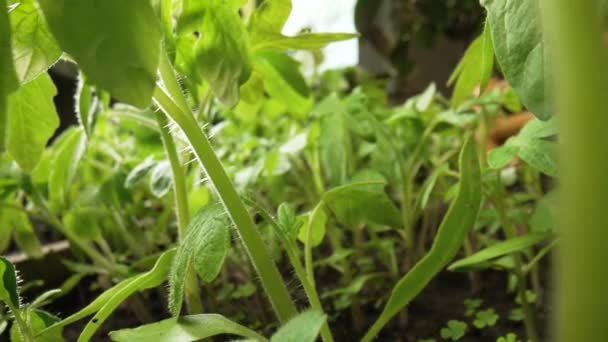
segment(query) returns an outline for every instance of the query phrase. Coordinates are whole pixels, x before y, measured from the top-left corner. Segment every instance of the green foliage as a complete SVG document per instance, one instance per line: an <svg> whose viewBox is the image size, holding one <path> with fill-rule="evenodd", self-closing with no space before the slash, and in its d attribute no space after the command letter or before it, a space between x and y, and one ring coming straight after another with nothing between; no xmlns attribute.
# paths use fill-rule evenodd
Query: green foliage
<svg viewBox="0 0 608 342"><path fill-rule="evenodd" d="M537 171L556 177L557 120L533 121L486 158L491 169L500 170L517 156L526 162L508 167L513 176L505 189L497 170L481 174L473 133L483 134L495 116L522 109L517 96L533 111L541 107L540 85L534 94L525 90L541 77L533 66L512 73L532 40L529 29L508 13L518 6L509 3L497 17L494 1L485 1L491 13L481 36L470 46L450 81L456 85L450 102L434 84L395 108L382 80L371 78L355 68L303 77L295 50L307 50L318 63L326 43L355 37L351 34L302 33L289 38L281 33L292 8L290 0L266 0L256 7L254 1L136 0L125 2L84 0L11 0L9 10L0 12L0 142L8 144L8 153L0 157L0 252L16 247L32 258L43 256L37 235L68 240L75 258L64 263L73 273L61 287L64 292L47 291L29 304L21 304L13 265L0 262L3 284L0 299L8 302L15 320L8 332L9 317L0 309L0 329L17 341L61 341L61 328L92 315L78 340L91 340L115 309L131 295L148 289L141 298L166 297L162 283L169 281L169 310L175 317L136 328L111 332L112 340L196 340L222 334L269 341L241 323L266 332L279 325L255 317L263 312L258 299L268 298L282 327L268 340L277 341L334 341L327 318L339 323L350 307L354 330L362 330L371 308L385 308L362 340L369 341L453 260L470 233L473 249L447 269L466 271L490 266L536 276L540 260L552 250L558 240L537 246L552 237L555 211L553 198ZM76 109L79 125L57 133L57 138L48 144L58 124L53 98L57 92L46 70L65 52L65 60L78 66ZM103 294L63 321L41 310L42 305L74 288L85 277ZM480 311L481 299L465 301L466 313L479 329L497 324L498 316L491 309ZM496 89L472 97L476 85L483 89L493 71L493 52L514 89ZM529 305L535 294L519 282L517 302L521 303L520 318L530 327ZM452 320L440 334L455 341L465 335L467 324ZM503 37L495 17L513 20L523 35ZM520 56L504 64L505 39L516 40ZM298 307L311 307L299 315L291 297L298 285L304 290L307 302L298 301ZM244 315L240 304L256 301L251 315ZM241 243L230 249L232 225ZM254 216L243 204L243 196L259 216ZM287 287L283 274L298 282ZM124 308L139 315L142 311L130 305ZM202 302L199 278L206 284ZM190 316L181 316L184 301ZM481 205L482 186L488 202ZM497 232L502 226L507 239ZM435 233L433 244L425 243Z"/></svg>
<svg viewBox="0 0 608 342"><path fill-rule="evenodd" d="M387 195L383 188L386 183L380 175L381 181L357 182L356 177L353 183L332 189L326 192L323 196L324 200L334 213L339 221L352 227L365 223L374 223L397 227L401 225L401 217L398 209Z"/></svg>
<svg viewBox="0 0 608 342"><path fill-rule="evenodd" d="M325 322L326 316L320 312L311 310L302 313L292 319L279 329L270 339L271 342L315 342L322 326Z"/></svg>
<svg viewBox="0 0 608 342"><path fill-rule="evenodd" d="M33 0L16 1L12 0L8 2L19 4L9 14L13 34L12 39L12 51L14 58L14 63L20 83L26 83L33 80L46 71L50 67L60 58L62 51L59 47L53 36L49 31L45 18L41 13L37 1Z"/></svg>
<svg viewBox="0 0 608 342"><path fill-rule="evenodd" d="M109 92L121 101L142 108L149 105L154 90L159 59L161 34L159 24L148 0L135 0L127 2L116 0L99 1L63 0L40 0L39 2L51 31L62 49L73 57L88 77L88 81Z"/></svg>
<svg viewBox="0 0 608 342"><path fill-rule="evenodd" d="M10 241L11 235L19 248L26 253L29 257L38 259L43 256L39 240L35 233L32 225L28 217L24 212L12 209L6 209L0 208L0 224L2 228L4 236L4 242L0 244L6 246Z"/></svg>
<svg viewBox="0 0 608 342"><path fill-rule="evenodd" d="M548 53L545 49L545 39L541 31L540 12L539 3L534 0L512 1L488 0L481 0L482 4L487 10L496 57L507 80L524 105L541 120L548 120L553 114L553 98L549 93L550 83L547 79L549 75Z"/></svg>
<svg viewBox="0 0 608 342"><path fill-rule="evenodd" d="M477 298L469 298L464 301L464 303L466 308L465 315L468 316L472 316L481 306L483 301L481 299Z"/></svg>
<svg viewBox="0 0 608 342"><path fill-rule="evenodd" d="M325 236L327 228L326 229L327 221L327 215L324 210L322 204L319 208L315 208L312 212L305 216L307 217L304 223L299 230L298 238L301 242L310 246L311 247L316 247L321 244Z"/></svg>
<svg viewBox="0 0 608 342"><path fill-rule="evenodd" d="M451 320L447 322L447 326L441 329L440 332L441 337L445 339L449 339L453 341L457 341L461 339L466 333L468 325L464 322L456 320Z"/></svg>
<svg viewBox="0 0 608 342"><path fill-rule="evenodd" d="M80 311L48 327L47 330L57 329L82 319L88 316L93 315L91 319L80 334L78 341L88 341L95 333L114 310L127 298L136 292L142 290L156 287L163 283L167 277L173 258L175 254L175 250L169 250L160 256L151 270L145 273L139 274L126 279L104 292L92 302Z"/></svg>
<svg viewBox="0 0 608 342"><path fill-rule="evenodd" d="M473 324L476 328L481 329L486 327L490 327L495 325L499 318L499 317L494 310L495 309L488 309L486 310L478 311L473 322Z"/></svg>
<svg viewBox="0 0 608 342"><path fill-rule="evenodd" d="M16 309L20 308L20 303L17 280L17 276L15 268L13 264L4 257L0 257L0 300L7 303L11 309Z"/></svg>
<svg viewBox="0 0 608 342"><path fill-rule="evenodd" d="M279 101L291 111L301 117L305 116L311 108L312 104L311 92L304 78L299 71L300 64L287 55L271 51L260 51L254 55L254 68L260 71L263 80L264 88L268 94Z"/></svg>
<svg viewBox="0 0 608 342"><path fill-rule="evenodd" d="M7 142L7 150L23 170L30 173L39 162L47 142L59 125L59 120L52 100L56 93L56 89L48 74L44 73L28 83L22 86L15 92L9 96Z"/></svg>
<svg viewBox="0 0 608 342"><path fill-rule="evenodd" d="M556 117L544 122L536 119L531 121L515 136L510 138L504 145L492 150L488 156L488 163L492 169L497 169L502 168L516 156L518 156L532 167L546 174L554 177L557 176L558 170L556 153L557 147L557 143L547 139L557 134L558 121Z"/></svg>
<svg viewBox="0 0 608 342"><path fill-rule="evenodd" d="M200 209L192 219L186 230L186 234L180 244L173 262L169 278L170 293L169 300L170 311L176 316L180 314L184 296L184 276L190 268L195 269L203 281L210 282L215 279L220 272L230 244L230 231L224 210L220 204L213 204Z"/></svg>
<svg viewBox="0 0 608 342"><path fill-rule="evenodd" d="M368 331L362 340L366 341L373 339L382 328L425 287L436 274L443 269L456 254L462 245L466 235L474 225L481 205L481 177L476 148L472 138L468 138L463 147L459 158L460 170L460 182L458 194L449 209L440 226L430 251L396 284L387 303L378 319Z"/></svg>
<svg viewBox="0 0 608 342"><path fill-rule="evenodd" d="M231 6L220 0L212 0L204 2L185 1L178 22L178 34L183 35L193 35L196 30L200 35L195 40L190 48L194 65L194 72L198 73L202 79L206 80L215 95L228 106L233 106L237 103L239 96L239 86L249 78L251 71L247 34L244 26L236 10Z"/></svg>
<svg viewBox="0 0 608 342"><path fill-rule="evenodd" d="M86 149L87 139L85 132L82 128L73 128L66 131L57 143L51 159L52 167L49 174L49 198L53 207L58 209L63 207L66 203L66 195L73 180L76 174L78 165L84 154Z"/></svg>
<svg viewBox="0 0 608 342"><path fill-rule="evenodd" d="M547 240L552 235L545 233L531 233L526 235L520 236L500 242L477 252L463 259L456 261L447 268L452 271L468 271L487 267L487 266L491 265L491 260L506 255L517 252L525 251L530 247Z"/></svg>
<svg viewBox="0 0 608 342"><path fill-rule="evenodd" d="M495 341L497 342L518 342L517 335L513 333L508 333L507 335L500 337Z"/></svg>
<svg viewBox="0 0 608 342"><path fill-rule="evenodd" d="M332 42L351 39L358 36L356 34L338 33L304 33L291 37L283 35L281 31L287 20L292 8L290 0L265 0L253 14L248 27L250 32L252 50L268 49L281 50L304 49L320 49Z"/></svg>
<svg viewBox="0 0 608 342"><path fill-rule="evenodd" d="M159 322L141 326L137 328L114 331L110 333L110 338L114 341L120 342L123 341L135 342L156 341L160 342L195 341L219 335L225 334L236 335L249 338L260 341L268 341L267 339L253 331L226 318L220 315L214 314L202 314L196 315L170 318Z"/></svg>
<svg viewBox="0 0 608 342"><path fill-rule="evenodd" d="M492 37L490 31L490 22L486 21L482 35L475 40L469 47L448 81L448 85L451 85L456 79L456 83L452 95L451 103L455 108L468 98L469 98L477 86L479 94L485 89L492 74L494 63L494 52L492 44Z"/></svg>
<svg viewBox="0 0 608 342"><path fill-rule="evenodd" d="M0 155L4 152L6 145L7 121L8 117L7 112L7 97L9 93L16 89L18 84L17 81L16 74L12 60L11 43L11 30L7 12L3 11L0 11L0 52L0 72L3 76L0 82ZM6 5L4 1L0 2L0 6Z"/></svg>

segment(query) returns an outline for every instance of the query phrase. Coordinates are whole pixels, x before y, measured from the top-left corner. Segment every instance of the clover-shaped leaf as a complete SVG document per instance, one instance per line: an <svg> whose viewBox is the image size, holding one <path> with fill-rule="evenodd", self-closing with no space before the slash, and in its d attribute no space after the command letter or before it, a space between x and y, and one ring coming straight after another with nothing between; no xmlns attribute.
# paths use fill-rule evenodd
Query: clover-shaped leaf
<svg viewBox="0 0 608 342"><path fill-rule="evenodd" d="M456 320L451 320L447 322L447 327L441 328L440 333L441 337L445 339L451 339L452 341L456 341L460 339L465 335L468 325L464 322Z"/></svg>
<svg viewBox="0 0 608 342"><path fill-rule="evenodd" d="M522 321L524 320L524 316L523 309L521 308L516 308L510 311L509 320L514 321Z"/></svg>
<svg viewBox="0 0 608 342"><path fill-rule="evenodd" d="M464 304L466 308L465 315L468 316L472 316L476 311L482 304L482 300L478 298L468 298L470 299L465 299Z"/></svg>
<svg viewBox="0 0 608 342"><path fill-rule="evenodd" d="M486 327L494 326L498 320L499 317L494 310L494 309L489 308L491 309L484 310L477 312L475 320L473 321L473 325L479 329Z"/></svg>
<svg viewBox="0 0 608 342"><path fill-rule="evenodd" d="M508 334L502 337L500 337L495 341L498 342L518 342L517 337L517 335L513 333L508 333Z"/></svg>
<svg viewBox="0 0 608 342"><path fill-rule="evenodd" d="M527 290L525 294L527 302L530 303L535 303L537 299L537 297L536 293L530 290ZM522 304L522 300L521 295L518 294L515 300L517 304Z"/></svg>

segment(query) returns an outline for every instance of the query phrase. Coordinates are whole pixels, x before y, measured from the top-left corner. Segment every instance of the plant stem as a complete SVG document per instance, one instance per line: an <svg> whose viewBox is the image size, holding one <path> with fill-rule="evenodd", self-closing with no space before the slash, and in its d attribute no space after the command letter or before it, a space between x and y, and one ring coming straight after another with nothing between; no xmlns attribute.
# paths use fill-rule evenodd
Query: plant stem
<svg viewBox="0 0 608 342"><path fill-rule="evenodd" d="M527 299L527 291L526 278L522 268L522 262L520 254L514 252L513 256L514 266L514 273L517 279L517 287L518 295L521 301L524 314L524 322L528 339L532 342L539 342L540 340L538 336L533 309ZM497 190L495 196L494 202L502 224L504 233L507 239L511 239L517 236L514 228L507 215L504 199L506 195L500 177L500 173L497 172L495 181Z"/></svg>
<svg viewBox="0 0 608 342"><path fill-rule="evenodd" d="M157 111L156 117L165 150L171 166L173 179L173 188L178 225L178 234L180 242L185 235L190 218L186 182L185 180L184 169L181 164L176 147L175 142L169 131L167 117L162 113ZM190 268L185 276L185 294L187 307L190 314L197 314L203 312L202 301L200 296L199 287L196 271Z"/></svg>
<svg viewBox="0 0 608 342"><path fill-rule="evenodd" d="M157 87L154 94L154 101L181 129L186 136L194 152L216 190L222 202L238 231L244 246L267 294L278 318L283 324L298 313L277 268L269 254L259 233L254 223L222 165L205 134L203 133L191 112L184 113L161 87ZM161 64L161 69L171 67L166 65Z"/></svg>
<svg viewBox="0 0 608 342"><path fill-rule="evenodd" d="M311 244L312 238L312 226L317 215L324 205L324 201L320 201L310 214L306 228L305 258L306 274L307 274L308 280L312 285L316 287L316 284L314 276L314 266L312 258L312 248Z"/></svg>
<svg viewBox="0 0 608 342"><path fill-rule="evenodd" d="M555 317L553 338L557 341L608 341L606 322L608 315L608 277L605 272L607 256L606 245L608 238L608 209L606 198L608 191L608 160L606 156L608 119L606 89L608 82L608 59L601 20L605 11L600 11L600 4L606 5L604 1L543 0L541 4L543 11L543 20L549 40L549 55L554 57L555 93L551 98L557 101L555 108L559 108L560 128L561 175L559 232L562 238L557 248L556 297L557 306Z"/></svg>
<svg viewBox="0 0 608 342"><path fill-rule="evenodd" d="M45 215L44 220L51 226L67 238L72 243L75 245L89 257L93 262L107 270L108 272L121 275L125 275L125 272L110 261L89 244L88 242L83 240L71 231L65 228L62 223L49 209L44 199L31 183L31 179L27 178L25 181L31 193L31 199L37 207L41 208Z"/></svg>
<svg viewBox="0 0 608 342"><path fill-rule="evenodd" d="M280 240L283 245L292 266L305 291L310 304L312 308L321 312L324 312L323 308L318 295L315 284L309 281L307 273L301 262L297 247L283 232L279 225L261 206L254 202L250 203L257 209L260 214L267 222L273 226ZM324 342L333 342L333 337L326 321L321 330L321 336Z"/></svg>
<svg viewBox="0 0 608 342"><path fill-rule="evenodd" d="M22 316L22 312L20 308L16 307L10 301L6 301L7 305L12 312L14 317L15 322L17 325L22 338L24 342L35 342L32 332L30 328Z"/></svg>

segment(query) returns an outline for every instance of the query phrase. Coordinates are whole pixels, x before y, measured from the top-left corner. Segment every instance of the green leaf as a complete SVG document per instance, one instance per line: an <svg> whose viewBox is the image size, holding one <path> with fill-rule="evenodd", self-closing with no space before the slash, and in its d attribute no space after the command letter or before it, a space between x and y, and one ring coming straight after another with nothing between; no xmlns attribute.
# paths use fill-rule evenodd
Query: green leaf
<svg viewBox="0 0 608 342"><path fill-rule="evenodd" d="M178 21L178 33L182 36L191 36L185 49L192 48L185 55L193 55L195 70L202 78L208 82L213 93L227 106L234 106L239 100L239 86L249 78L251 72L247 33L240 17L236 10L231 5L219 0L208 0L203 2L189 1L184 2L182 13ZM201 35L193 41L191 40L195 30Z"/></svg>
<svg viewBox="0 0 608 342"><path fill-rule="evenodd" d="M308 113L313 103L310 90L304 78L299 70L299 63L287 55L271 51L264 51L256 54L255 57L254 67L263 75L264 88L268 94L282 103L292 112L301 117L305 117Z"/></svg>
<svg viewBox="0 0 608 342"><path fill-rule="evenodd" d="M298 235L301 226L300 221L297 216L294 207L288 203L282 203L278 208L278 222L281 229L285 232L287 236L295 240Z"/></svg>
<svg viewBox="0 0 608 342"><path fill-rule="evenodd" d="M155 85L159 60L161 33L160 26L149 0L106 0L102 1L90 0L38 0L45 15L50 28L61 47L73 57L87 76L90 83L108 91L120 101L140 107L146 107L150 104Z"/></svg>
<svg viewBox="0 0 608 342"><path fill-rule="evenodd" d="M495 148L490 151L488 155L487 161L490 168L495 169L500 169L504 167L515 158L520 150L520 147L506 144L505 145Z"/></svg>
<svg viewBox="0 0 608 342"><path fill-rule="evenodd" d="M356 38L360 35L351 33L305 33L294 36L285 36L281 34L264 34L264 40L252 45L252 51L257 51L263 49L271 49L283 51L288 50L314 50L323 48L331 43Z"/></svg>
<svg viewBox="0 0 608 342"><path fill-rule="evenodd" d="M516 136L512 137L502 146L492 150L488 156L488 163L491 168L495 169L499 169L503 167L517 155L528 164L534 168L546 174L554 177L558 174L557 151L556 142L544 139L558 134L558 122L557 118L552 118L547 121L542 121L535 119L528 122L520 132Z"/></svg>
<svg viewBox="0 0 608 342"><path fill-rule="evenodd" d="M94 87L87 84L84 74L80 73L78 77L78 83L75 97L76 101L76 105L75 107L77 116L80 126L84 129L87 136L91 136L91 131L95 117L96 108L98 104L98 100L94 93Z"/></svg>
<svg viewBox="0 0 608 342"><path fill-rule="evenodd" d="M40 242L34 231L32 224L26 214L21 211L11 210L3 213L3 215L7 215L4 222L7 225L2 227L2 229L12 230L14 239L19 249L25 252L30 258L39 259L43 257L43 254Z"/></svg>
<svg viewBox="0 0 608 342"><path fill-rule="evenodd" d="M476 316L474 322L473 320L473 324L477 329L482 329L486 327L490 327L495 325L499 318L499 317L494 310L495 309L490 308L490 309L480 311L476 313Z"/></svg>
<svg viewBox="0 0 608 342"><path fill-rule="evenodd" d="M78 165L86 150L87 144L87 138L82 127L71 128L63 133L61 144L57 146L57 149L53 151L53 156L51 162L53 166L50 170L49 179L49 197L54 208L58 210L65 206L68 191L76 174Z"/></svg>
<svg viewBox="0 0 608 342"><path fill-rule="evenodd" d="M331 42L346 40L358 37L358 34L340 33L305 33L291 37L285 36L281 33L284 26L291 12L292 8L291 0L265 0L254 12L251 17L248 27L252 51L264 49L282 50L301 49L319 49L324 47Z"/></svg>
<svg viewBox="0 0 608 342"><path fill-rule="evenodd" d="M370 222L395 227L399 227L402 223L399 209L388 196L384 190L386 182L380 175L381 179L377 181L368 181L356 182L328 190L323 196L323 199L334 213L340 222L344 223L352 227L356 225Z"/></svg>
<svg viewBox="0 0 608 342"><path fill-rule="evenodd" d="M103 293L87 306L78 312L59 322L47 328L43 332L63 327L90 315L95 314L85 327L78 339L79 342L89 341L95 333L115 309L130 296L135 292L159 286L165 281L172 261L176 251L173 249L162 254L158 259L153 268L149 271L129 278L122 281L113 287L107 290Z"/></svg>
<svg viewBox="0 0 608 342"><path fill-rule="evenodd" d="M49 31L46 21L39 8L38 3L34 0L19 0L19 4L9 15L12 31L12 47L15 65L18 76L21 83L26 83L34 79L53 65L61 56L62 52L54 38Z"/></svg>
<svg viewBox="0 0 608 342"><path fill-rule="evenodd" d="M0 79L0 154L5 151L6 147L7 122L8 118L7 111L7 98L10 93L16 89L18 85L11 49L11 31L7 13L4 9L0 13L0 75L3 75ZM0 1L0 5L5 7L6 3L5 1Z"/></svg>
<svg viewBox="0 0 608 342"><path fill-rule="evenodd" d="M452 203L439 228L431 248L428 252L396 285L393 289L391 295L380 316L363 338L363 341L371 341L388 322L417 296L434 277L444 268L457 253L462 245L467 234L474 225L481 205L481 178L477 150L473 139L469 136L463 147L459 157L460 173L460 184L457 196Z"/></svg>
<svg viewBox="0 0 608 342"><path fill-rule="evenodd" d="M541 120L548 120L553 113L553 98L548 94L550 82L546 82L548 66L543 36L541 30L539 1L533 0L482 0L481 2L488 12L488 19L490 23L493 43L496 56L505 77L525 106Z"/></svg>
<svg viewBox="0 0 608 342"><path fill-rule="evenodd" d="M4 257L0 256L0 300L4 301L12 308L20 309L20 304L18 288L16 271L14 265Z"/></svg>
<svg viewBox="0 0 608 342"><path fill-rule="evenodd" d="M306 244L308 235L308 230L311 229L310 247L316 247L321 244L326 234L327 216L325 212L322 207L314 210L307 215L308 218L303 225L299 228L298 238L302 243Z"/></svg>
<svg viewBox="0 0 608 342"><path fill-rule="evenodd" d="M31 172L38 163L48 141L59 125L59 121L53 101L57 91L48 74L44 73L20 88L9 96L8 116L7 147L8 151L22 169L26 172Z"/></svg>
<svg viewBox="0 0 608 342"><path fill-rule="evenodd" d="M416 102L415 105L416 109L420 112L424 112L429 108L433 101L437 92L436 86L435 83L431 83L425 90L425 91L416 98Z"/></svg>
<svg viewBox="0 0 608 342"><path fill-rule="evenodd" d="M181 317L176 317L131 329L126 329L110 332L110 337L112 341L123 342L146 342L150 341L165 342L179 342L196 341L223 334L237 335L259 341L268 341L267 339L253 331L220 315L214 314L201 314Z"/></svg>
<svg viewBox="0 0 608 342"><path fill-rule="evenodd" d="M195 268L202 279L206 282L210 282L214 280L221 270L230 245L230 230L223 207L219 204L212 204L204 207L197 212L188 225L186 233L179 246L171 268L169 279L170 292L169 297L169 308L175 317L180 313L184 297L184 276L191 267Z"/></svg>
<svg viewBox="0 0 608 342"><path fill-rule="evenodd" d="M103 220L103 214L98 213L95 208L85 208L79 207L72 209L63 215L63 221L65 228L69 230L81 238L87 240L95 240L103 237L98 223Z"/></svg>
<svg viewBox="0 0 608 342"><path fill-rule="evenodd" d="M292 10L292 0L265 0L253 13L250 19L248 27L250 34L250 40L252 44L263 43L266 37L273 34L280 34Z"/></svg>
<svg viewBox="0 0 608 342"><path fill-rule="evenodd" d="M157 164L153 159L149 157L137 165L130 171L125 180L124 187L127 189L131 189L135 186L141 183L146 176L150 171Z"/></svg>
<svg viewBox="0 0 608 342"><path fill-rule="evenodd" d="M467 327L468 327L466 323L461 321L453 320L449 320L446 327L441 329L440 332L441 337L445 339L451 339L452 341L456 341L462 338L466 333Z"/></svg>
<svg viewBox="0 0 608 342"><path fill-rule="evenodd" d="M548 193L538 202L529 222L530 226L532 232L539 233L551 232L555 230L558 222L557 220L559 211L557 191L552 191Z"/></svg>
<svg viewBox="0 0 608 342"><path fill-rule="evenodd" d="M472 95L475 88L479 86L480 95L485 88L492 74L494 61L494 51L492 45L492 39L489 27L489 21L486 21L482 35L475 40L469 47L448 81L449 85L458 77L452 96L451 103L454 108L459 105Z"/></svg>
<svg viewBox="0 0 608 342"><path fill-rule="evenodd" d="M28 325L34 334L36 334L42 331L59 320L59 318L45 311L37 309L29 310L24 311ZM36 337L34 342L64 342L61 329L54 329ZM24 339L17 324L14 324L11 328L10 334L12 342L29 342L29 339Z"/></svg>
<svg viewBox="0 0 608 342"><path fill-rule="evenodd" d="M151 175L150 180L150 190L156 197L161 198L165 196L171 189L173 183L171 167L169 160L163 160L158 162L157 162L150 172Z"/></svg>
<svg viewBox="0 0 608 342"><path fill-rule="evenodd" d="M482 268L487 262L499 257L521 251L526 249L548 239L552 235L545 233L530 233L525 235L519 236L508 240L502 241L475 253L465 258L459 260L451 264L447 269L451 271L468 271L472 269L477 269L481 264Z"/></svg>
<svg viewBox="0 0 608 342"><path fill-rule="evenodd" d="M270 339L271 342L312 342L316 341L321 328L325 322L327 317L321 312L314 310L308 310L291 319L276 332Z"/></svg>
<svg viewBox="0 0 608 342"><path fill-rule="evenodd" d="M325 115L321 118L320 135L318 145L320 152L321 165L326 177L329 181L329 185L336 186L344 184L347 176L347 138L346 123L341 111L342 106L338 102L337 111L331 114ZM326 100L317 106L322 106L329 100Z"/></svg>

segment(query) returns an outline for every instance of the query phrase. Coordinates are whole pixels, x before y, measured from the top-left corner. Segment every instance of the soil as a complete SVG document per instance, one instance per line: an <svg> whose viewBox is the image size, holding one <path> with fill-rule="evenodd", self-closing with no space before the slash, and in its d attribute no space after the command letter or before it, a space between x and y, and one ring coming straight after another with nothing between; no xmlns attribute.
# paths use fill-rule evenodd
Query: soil
<svg viewBox="0 0 608 342"><path fill-rule="evenodd" d="M520 337L526 336L522 322L515 322L508 319L511 310L518 307L514 300L514 294L509 292L507 288L508 279L505 272L489 270L478 274L477 292L471 291L470 279L466 273L443 272L431 282L409 306L405 315L395 318L378 336L377 341L416 342L422 339L433 338L437 341L445 341L440 336L440 330L451 320L459 320L468 323L467 335L459 341L494 341L510 332L516 333ZM122 305L102 326L93 341L108 341L107 333L114 330L132 327L168 318L165 288L147 291L135 295ZM273 325L273 317L259 289L252 297L222 301L218 309L218 303L213 303L218 311L228 317L268 335L277 327ZM64 318L76 312L89 303L102 292L97 288L98 277L87 277L68 295L53 302L45 309ZM28 261L18 266L24 279L45 278L45 289L60 285L70 274L60 261L66 254L48 255L44 261ZM500 317L496 325L488 328L478 329L472 325L473 317L465 316L464 300L470 298L478 298L484 301L480 309L493 308ZM332 315L330 322L336 341L357 341L363 334L355 330L349 309ZM389 288L378 290L373 286L366 286L361 294L368 304L362 306L364 321L362 327L368 327L379 314L380 309L374 307L375 298L388 293ZM68 341L75 341L88 321L85 319L65 328L64 335ZM546 326L548 314L544 306L536 310L537 323L540 328ZM318 283L320 289L334 283L332 273L322 273ZM298 288L290 286L296 300L302 306L306 305L305 297L298 295ZM336 312L331 307L331 300L324 300L328 312ZM242 281L242 275L229 278L229 282ZM219 289L207 289L202 293L210 295ZM230 337L213 339L217 341L229 341ZM549 265L544 265L543 269L550 269ZM541 331L541 336L545 335L545 331ZM543 284L547 283L545 278Z"/></svg>

